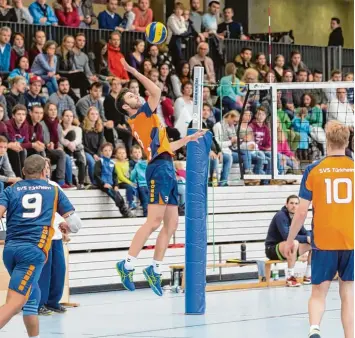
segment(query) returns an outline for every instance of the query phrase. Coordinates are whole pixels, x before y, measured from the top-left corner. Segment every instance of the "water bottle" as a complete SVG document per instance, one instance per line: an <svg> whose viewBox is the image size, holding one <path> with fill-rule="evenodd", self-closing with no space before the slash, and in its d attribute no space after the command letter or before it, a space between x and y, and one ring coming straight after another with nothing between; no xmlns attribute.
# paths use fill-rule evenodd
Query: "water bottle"
<svg viewBox="0 0 355 338"><path fill-rule="evenodd" d="M279 271L276 264L273 265L272 275L272 279L275 281L279 280Z"/></svg>
<svg viewBox="0 0 355 338"><path fill-rule="evenodd" d="M216 171L214 171L212 178L212 185L213 187L217 187L218 185L218 180Z"/></svg>
<svg viewBox="0 0 355 338"><path fill-rule="evenodd" d="M242 243L241 246L241 259L242 261L246 261L247 257L246 256L246 243Z"/></svg>
<svg viewBox="0 0 355 338"><path fill-rule="evenodd" d="M171 289L171 292L175 293L179 293L180 292L179 279L179 271L175 271L174 274L174 281L173 285Z"/></svg>

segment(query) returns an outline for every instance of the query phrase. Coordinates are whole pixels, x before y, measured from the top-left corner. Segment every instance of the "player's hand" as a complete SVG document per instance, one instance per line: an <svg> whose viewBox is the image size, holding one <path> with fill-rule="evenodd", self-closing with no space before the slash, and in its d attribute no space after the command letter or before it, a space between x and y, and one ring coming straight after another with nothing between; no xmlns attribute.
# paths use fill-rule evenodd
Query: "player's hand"
<svg viewBox="0 0 355 338"><path fill-rule="evenodd" d="M130 66L124 58L121 58L121 63L124 68L127 72L132 73L132 74L137 71L136 69Z"/></svg>
<svg viewBox="0 0 355 338"><path fill-rule="evenodd" d="M201 130L199 131L198 131L195 133L191 135L190 135L188 140L189 142L194 141L198 142L198 139L202 137L204 134L205 136L206 131L205 130Z"/></svg>
<svg viewBox="0 0 355 338"><path fill-rule="evenodd" d="M287 240L285 246L285 252L286 258L287 258L291 257L294 251L294 241L291 241Z"/></svg>
<svg viewBox="0 0 355 338"><path fill-rule="evenodd" d="M63 234L67 234L70 233L70 229L68 224L65 222L61 222L59 225L59 229Z"/></svg>

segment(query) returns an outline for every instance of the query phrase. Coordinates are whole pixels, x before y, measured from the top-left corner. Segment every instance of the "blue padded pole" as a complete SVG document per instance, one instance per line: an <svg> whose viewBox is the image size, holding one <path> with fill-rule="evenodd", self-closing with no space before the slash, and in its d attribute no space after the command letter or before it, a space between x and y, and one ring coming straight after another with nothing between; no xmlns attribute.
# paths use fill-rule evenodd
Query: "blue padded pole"
<svg viewBox="0 0 355 338"><path fill-rule="evenodd" d="M185 249L185 314L204 314L206 306L205 296L206 274L207 240L207 187L209 160L209 153L211 148L212 138L212 134L208 132L197 142L190 142L187 146L186 202L185 207L186 214L185 219L186 234ZM188 129L188 135L195 133L198 129Z"/></svg>

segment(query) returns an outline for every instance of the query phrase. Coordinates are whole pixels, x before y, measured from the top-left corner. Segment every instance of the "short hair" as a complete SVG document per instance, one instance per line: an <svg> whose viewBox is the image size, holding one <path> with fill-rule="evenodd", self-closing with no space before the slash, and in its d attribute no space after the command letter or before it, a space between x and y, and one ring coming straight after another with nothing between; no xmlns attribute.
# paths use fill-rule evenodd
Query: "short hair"
<svg viewBox="0 0 355 338"><path fill-rule="evenodd" d="M339 23L340 25L340 19L336 17L332 17L331 20L332 21L336 21L338 25Z"/></svg>
<svg viewBox="0 0 355 338"><path fill-rule="evenodd" d="M188 81L184 83L181 85L181 90L183 91L187 85L193 86L193 83L190 81Z"/></svg>
<svg viewBox="0 0 355 338"><path fill-rule="evenodd" d="M296 73L296 75L299 75L300 73L304 73L304 72L308 74L308 71L306 69L300 68Z"/></svg>
<svg viewBox="0 0 355 338"><path fill-rule="evenodd" d="M45 164L46 164L45 160L42 156L35 154L26 158L24 162L24 166L23 171L27 179L28 178L32 178L36 177L42 173L42 172L45 168Z"/></svg>
<svg viewBox="0 0 355 338"><path fill-rule="evenodd" d="M301 55L301 52L298 50L293 50L290 55L291 60L294 55L299 55L297 54Z"/></svg>
<svg viewBox="0 0 355 338"><path fill-rule="evenodd" d="M47 40L42 49L43 53L45 53L46 54L48 49L53 45L54 45L56 49L58 46L57 42L56 42L52 40Z"/></svg>
<svg viewBox="0 0 355 338"><path fill-rule="evenodd" d="M133 83L135 83L139 85L139 82L135 79L131 79L128 83L128 87L127 85L128 89Z"/></svg>
<svg viewBox="0 0 355 338"><path fill-rule="evenodd" d="M331 120L329 121L328 121L325 127L326 137L326 141L332 149L344 149L348 146L349 142L350 134L349 128L344 124L336 120Z"/></svg>
<svg viewBox="0 0 355 338"><path fill-rule="evenodd" d="M59 78L59 80L57 82L58 86L62 83L68 81L69 82L68 78L64 77L63 77Z"/></svg>
<svg viewBox="0 0 355 338"><path fill-rule="evenodd" d="M23 33L19 32L15 32L13 35L12 39L14 40L16 36L20 36L24 41L25 39L25 35Z"/></svg>
<svg viewBox="0 0 355 338"><path fill-rule="evenodd" d="M143 153L142 147L137 144L136 144L132 146L131 149L131 154L134 152L132 151L136 149L137 150L141 150Z"/></svg>
<svg viewBox="0 0 355 338"><path fill-rule="evenodd" d="M22 76L15 76L15 77L8 80L11 86L12 86L20 82L21 81L27 82L26 81L26 79Z"/></svg>
<svg viewBox="0 0 355 338"><path fill-rule="evenodd" d="M341 76L342 72L340 71L341 70L336 69L332 70L331 75L332 78L335 74L336 75L340 74Z"/></svg>
<svg viewBox="0 0 355 338"><path fill-rule="evenodd" d="M90 92L93 88L97 88L97 89L101 88L101 89L103 88L103 84L102 83L97 81L98 82L94 82L89 86L89 90Z"/></svg>
<svg viewBox="0 0 355 338"><path fill-rule="evenodd" d="M313 72L313 74L319 74L323 75L323 72L321 70L315 69Z"/></svg>
<svg viewBox="0 0 355 338"><path fill-rule="evenodd" d="M130 90L127 88L123 88L119 94L116 100L116 106L117 110L121 112L125 112L125 108L124 110L123 106L125 103L126 105L124 97Z"/></svg>
<svg viewBox="0 0 355 338"><path fill-rule="evenodd" d="M351 75L354 76L354 73L352 72L347 72L346 74L345 72L344 78L345 78Z"/></svg>
<svg viewBox="0 0 355 338"><path fill-rule="evenodd" d="M263 106L259 106L256 111L257 112L261 111L265 113L266 115L267 113L267 111L265 107Z"/></svg>
<svg viewBox="0 0 355 338"><path fill-rule="evenodd" d="M112 150L113 150L113 146L112 143L106 142L102 144L100 148L100 152L102 152L106 147L110 147L111 149Z"/></svg>
<svg viewBox="0 0 355 338"><path fill-rule="evenodd" d="M224 12L229 9L231 9L234 14L234 9L231 7L226 7L223 9L223 13Z"/></svg>
<svg viewBox="0 0 355 338"><path fill-rule="evenodd" d="M111 40L114 35L118 35L121 39L121 33L118 31L114 31L110 33L109 39ZM107 0L109 1L111 0Z"/></svg>
<svg viewBox="0 0 355 338"><path fill-rule="evenodd" d="M204 102L203 104L203 108L206 107L207 107L212 111L213 108L212 105L207 102Z"/></svg>
<svg viewBox="0 0 355 338"><path fill-rule="evenodd" d="M243 47L240 52L240 54L242 54L247 51L248 51L252 52L252 48L250 47Z"/></svg>
<svg viewBox="0 0 355 338"><path fill-rule="evenodd" d="M200 49L203 44L207 46L207 50L209 53L209 44L206 42L200 42L197 47L197 51L198 53Z"/></svg>
<svg viewBox="0 0 355 338"><path fill-rule="evenodd" d="M0 34L4 32L10 32L10 35L12 31L10 27L6 26L4 26L0 28Z"/></svg>
<svg viewBox="0 0 355 338"><path fill-rule="evenodd" d="M118 145L115 149L114 151L115 153L116 154L118 150L122 149L125 150L126 153L126 147L123 145Z"/></svg>
<svg viewBox="0 0 355 338"><path fill-rule="evenodd" d="M145 46L145 41L141 39L136 39L133 43L132 47L133 46L132 50L134 51L134 48L138 46L139 44L143 43Z"/></svg>
<svg viewBox="0 0 355 338"><path fill-rule="evenodd" d="M32 105L29 109L29 111L33 112L36 108L40 108L40 109L44 110L42 106L38 104L36 104Z"/></svg>
<svg viewBox="0 0 355 338"><path fill-rule="evenodd" d="M86 39L86 35L82 32L78 32L75 36L75 39L78 37L82 36L83 37Z"/></svg>
<svg viewBox="0 0 355 338"><path fill-rule="evenodd" d="M298 196L294 194L289 196L288 195L286 202L286 203L290 203L288 202L292 199L298 199L299 201L299 196Z"/></svg>
<svg viewBox="0 0 355 338"><path fill-rule="evenodd" d="M2 136L0 136L0 143L8 143L8 139L6 137Z"/></svg>
<svg viewBox="0 0 355 338"><path fill-rule="evenodd" d="M185 10L185 8L183 4L183 3L180 2L176 2L174 6L174 10L178 9Z"/></svg>
<svg viewBox="0 0 355 338"><path fill-rule="evenodd" d="M25 111L27 115L27 110L26 106L25 106L21 104L18 104L14 106L12 110L12 115L14 115L19 111Z"/></svg>

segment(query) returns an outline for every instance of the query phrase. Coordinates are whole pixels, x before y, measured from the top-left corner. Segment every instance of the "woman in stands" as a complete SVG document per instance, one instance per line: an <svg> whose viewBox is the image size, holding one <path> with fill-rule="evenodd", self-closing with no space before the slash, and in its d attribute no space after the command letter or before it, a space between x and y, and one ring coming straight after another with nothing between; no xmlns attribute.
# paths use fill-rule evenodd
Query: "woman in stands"
<svg viewBox="0 0 355 338"><path fill-rule="evenodd" d="M29 71L29 61L27 56L22 56L17 60L15 68L11 71L8 77L8 80L17 76L21 76L25 78L26 80L26 84L29 85L29 83L31 75L28 71Z"/></svg>
<svg viewBox="0 0 355 338"><path fill-rule="evenodd" d="M29 57L30 65L31 67L35 58L38 54L42 53L42 50L46 42L46 35L44 31L40 30L37 30L33 38L33 42L30 50L29 51Z"/></svg>
<svg viewBox="0 0 355 338"><path fill-rule="evenodd" d="M256 55L255 62L255 67L259 74L259 79L258 77L259 82L264 82L265 77L266 75L269 71L270 70L267 64L267 62L266 57L264 53L259 53Z"/></svg>
<svg viewBox="0 0 355 338"><path fill-rule="evenodd" d="M129 54L128 58L128 62L131 66L139 71L141 68L144 61L144 57L145 43L143 40L137 39L133 44L133 52Z"/></svg>
<svg viewBox="0 0 355 338"><path fill-rule="evenodd" d="M174 106L174 116L175 118L174 127L179 131L181 139L187 135L187 127L192 120L193 110L193 104L192 97L193 87L191 82L189 82L182 86L182 93L183 95L176 100Z"/></svg>
<svg viewBox="0 0 355 338"><path fill-rule="evenodd" d="M147 59L146 58L143 62L141 69L141 71L144 76L149 77L149 73L153 67L153 65L151 61L152 60Z"/></svg>
<svg viewBox="0 0 355 338"><path fill-rule="evenodd" d="M177 69L177 75L179 79L181 84L184 84L191 81L190 70L190 66L188 62L186 61L182 61Z"/></svg>
<svg viewBox="0 0 355 338"><path fill-rule="evenodd" d="M95 25L97 21L96 15L95 15L93 7L93 3L92 0L74 0L73 2L73 6L77 8L79 15L80 21L80 28L91 28L91 26Z"/></svg>
<svg viewBox="0 0 355 338"><path fill-rule="evenodd" d="M293 119L295 112L295 107L293 97L293 90L289 89L283 89L282 92L281 100L283 105L283 108L288 115L291 121ZM293 81L294 74L292 70L288 69L286 69L283 74L282 81L284 83L292 83Z"/></svg>
<svg viewBox="0 0 355 338"><path fill-rule="evenodd" d="M0 3L0 22L17 22L17 17L15 9L9 5L7 0L1 0Z"/></svg>
<svg viewBox="0 0 355 338"><path fill-rule="evenodd" d="M107 42L103 40L100 40L95 43L94 47L94 51L89 53L88 55L90 64L90 68L93 74L95 74L99 77L100 81L104 81L108 82L112 81L114 77L113 76L109 70L108 63Z"/></svg>
<svg viewBox="0 0 355 338"><path fill-rule="evenodd" d="M69 35L64 35L61 46L57 50L57 59L58 57L57 70L58 74L68 79L70 84L70 88L80 88L80 96L83 97L87 94L90 83L86 76L84 72L75 70L75 61L73 49L75 41L73 36Z"/></svg>
<svg viewBox="0 0 355 338"><path fill-rule="evenodd" d="M57 46L56 42L49 40L44 45L41 53L36 56L32 65L31 69L34 74L39 76L45 81L45 85L48 90L48 94L50 95L58 90L58 86L57 81L60 77L57 73L57 57L55 53Z"/></svg>
<svg viewBox="0 0 355 338"><path fill-rule="evenodd" d="M100 160L100 148L104 142L103 123L100 117L98 110L94 107L90 107L88 112L84 120L82 126L83 134L83 144L87 163L89 176L92 184L95 185L94 172L95 162Z"/></svg>
<svg viewBox="0 0 355 338"><path fill-rule="evenodd" d="M71 27L76 28L80 26L81 19L80 21L79 13L77 7L73 5L73 0L59 0L56 2L54 2L53 6L55 13L55 14L58 19L58 23L60 26Z"/></svg>
<svg viewBox="0 0 355 338"><path fill-rule="evenodd" d="M62 136L60 140L61 143L64 147L64 151L69 155L71 159L73 164L75 164L78 169L78 189L80 190L84 189L85 171L86 164L85 157L84 149L82 141L82 130L79 126L78 128L79 122L76 118L74 121L74 113L70 110L64 110L62 114L62 119L61 123L62 129Z"/></svg>
<svg viewBox="0 0 355 338"><path fill-rule="evenodd" d="M7 127L5 123L4 122L4 118L6 110L6 108L1 102L0 104L0 136L4 136L5 138L9 140L9 136L7 131Z"/></svg>
<svg viewBox="0 0 355 338"><path fill-rule="evenodd" d="M181 89L181 84L177 76L173 74L171 74L168 64L164 63L159 68L159 80L163 85L163 92L166 92L168 97L174 101L179 97L182 96Z"/></svg>
<svg viewBox="0 0 355 338"><path fill-rule="evenodd" d="M13 37L13 45L11 50L10 63L10 70L11 72L14 68L15 69L19 59L20 58L24 56L28 58L28 53L25 49L25 46L24 41L25 37L23 33L15 33Z"/></svg>
<svg viewBox="0 0 355 338"><path fill-rule="evenodd" d="M274 65L273 70L274 70L277 82L282 82L283 75L284 73L285 59L283 55L279 54L275 57L274 61Z"/></svg>

